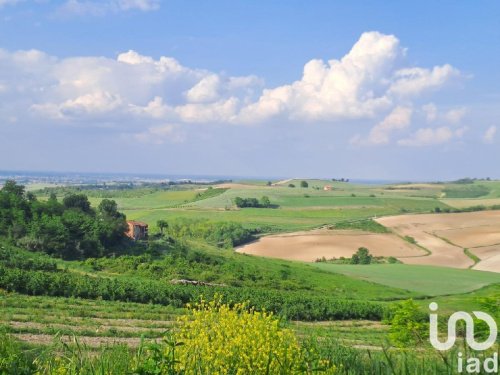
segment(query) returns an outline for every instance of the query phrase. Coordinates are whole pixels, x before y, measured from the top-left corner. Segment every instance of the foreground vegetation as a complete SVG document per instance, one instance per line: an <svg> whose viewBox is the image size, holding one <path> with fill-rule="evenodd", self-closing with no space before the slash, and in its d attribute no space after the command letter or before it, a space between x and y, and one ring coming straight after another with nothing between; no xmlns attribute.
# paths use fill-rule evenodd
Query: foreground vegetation
<svg viewBox="0 0 500 375"><path fill-rule="evenodd" d="M457 351L466 349L459 348L444 354L434 353L419 335L427 327L411 300L395 307L384 335L386 339L375 346L366 346L362 349L351 348L341 338L330 335L356 331L356 325L346 326L344 330L327 330L323 328L318 335L308 327L291 327L281 320L269 313L255 311L240 303L232 307L222 304L218 298L210 302L202 301L191 307L188 313L180 315L162 332L156 330L156 339L135 338L134 345L113 343L105 345L90 345L83 342L83 336L66 335L62 332L56 334L50 345L42 346L32 343L27 347L16 339L13 333L0 333L0 372L8 374L195 374L203 373L294 374L330 373L335 374L457 374ZM359 325L361 335L366 336L373 330ZM492 353L469 353L465 354L483 357ZM407 350L410 345L418 351ZM308 337L301 337L306 332Z"/></svg>

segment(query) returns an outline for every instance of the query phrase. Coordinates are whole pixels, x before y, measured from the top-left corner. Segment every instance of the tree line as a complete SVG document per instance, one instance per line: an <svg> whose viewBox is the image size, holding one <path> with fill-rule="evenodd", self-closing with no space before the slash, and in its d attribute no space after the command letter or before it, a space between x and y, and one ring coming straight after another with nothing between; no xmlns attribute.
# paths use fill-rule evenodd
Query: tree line
<svg viewBox="0 0 500 375"><path fill-rule="evenodd" d="M265 196L263 196L259 199L255 198L247 198L235 197L234 200L235 205L239 208L253 207L254 208L268 208L272 207L269 197Z"/></svg>
<svg viewBox="0 0 500 375"><path fill-rule="evenodd" d="M104 198L96 209L92 208L86 195L76 193L67 195L60 203L55 194L51 194L47 201L41 201L33 194L26 191L24 186L18 184L14 181L8 180L0 190L0 236L6 237L13 243L28 250L43 252L65 259L78 259L103 256L112 254L118 251L126 241L125 233L127 226L125 215L119 212L115 201Z"/></svg>

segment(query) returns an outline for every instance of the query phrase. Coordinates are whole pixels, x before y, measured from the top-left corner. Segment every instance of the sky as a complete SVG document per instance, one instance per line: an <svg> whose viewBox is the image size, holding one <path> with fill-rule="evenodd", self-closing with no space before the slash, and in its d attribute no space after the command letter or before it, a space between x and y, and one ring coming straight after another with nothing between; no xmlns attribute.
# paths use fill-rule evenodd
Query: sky
<svg viewBox="0 0 500 375"><path fill-rule="evenodd" d="M403 180L446 180L464 177L500 177L500 3L496 1L416 1L178 0L0 0L0 170L137 173L265 177L314 177Z"/></svg>

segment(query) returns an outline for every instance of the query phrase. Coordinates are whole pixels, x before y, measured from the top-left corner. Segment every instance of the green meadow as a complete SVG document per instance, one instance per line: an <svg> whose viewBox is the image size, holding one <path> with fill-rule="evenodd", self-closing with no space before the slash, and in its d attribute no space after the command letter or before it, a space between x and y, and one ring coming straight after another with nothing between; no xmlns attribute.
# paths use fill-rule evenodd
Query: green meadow
<svg viewBox="0 0 500 375"><path fill-rule="evenodd" d="M497 273L430 266L419 266L400 264L376 264L368 266L358 265L347 265L327 264L317 263L316 266L321 269L330 272L345 275L357 279L416 292L428 296L447 295L465 293L471 292L494 283L500 283L500 275Z"/></svg>

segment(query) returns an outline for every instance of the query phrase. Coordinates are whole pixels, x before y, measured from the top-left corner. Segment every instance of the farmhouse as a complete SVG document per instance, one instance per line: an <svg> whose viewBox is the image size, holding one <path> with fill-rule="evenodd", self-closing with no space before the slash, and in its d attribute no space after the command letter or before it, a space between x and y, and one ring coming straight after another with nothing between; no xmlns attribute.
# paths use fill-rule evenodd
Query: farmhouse
<svg viewBox="0 0 500 375"><path fill-rule="evenodd" d="M332 191L333 189L334 188L330 185L325 185L323 188L324 191Z"/></svg>
<svg viewBox="0 0 500 375"><path fill-rule="evenodd" d="M134 240L138 240L147 238L148 234L148 224L144 223L145 222L133 221L127 221L128 227L128 231L127 229L126 235Z"/></svg>

